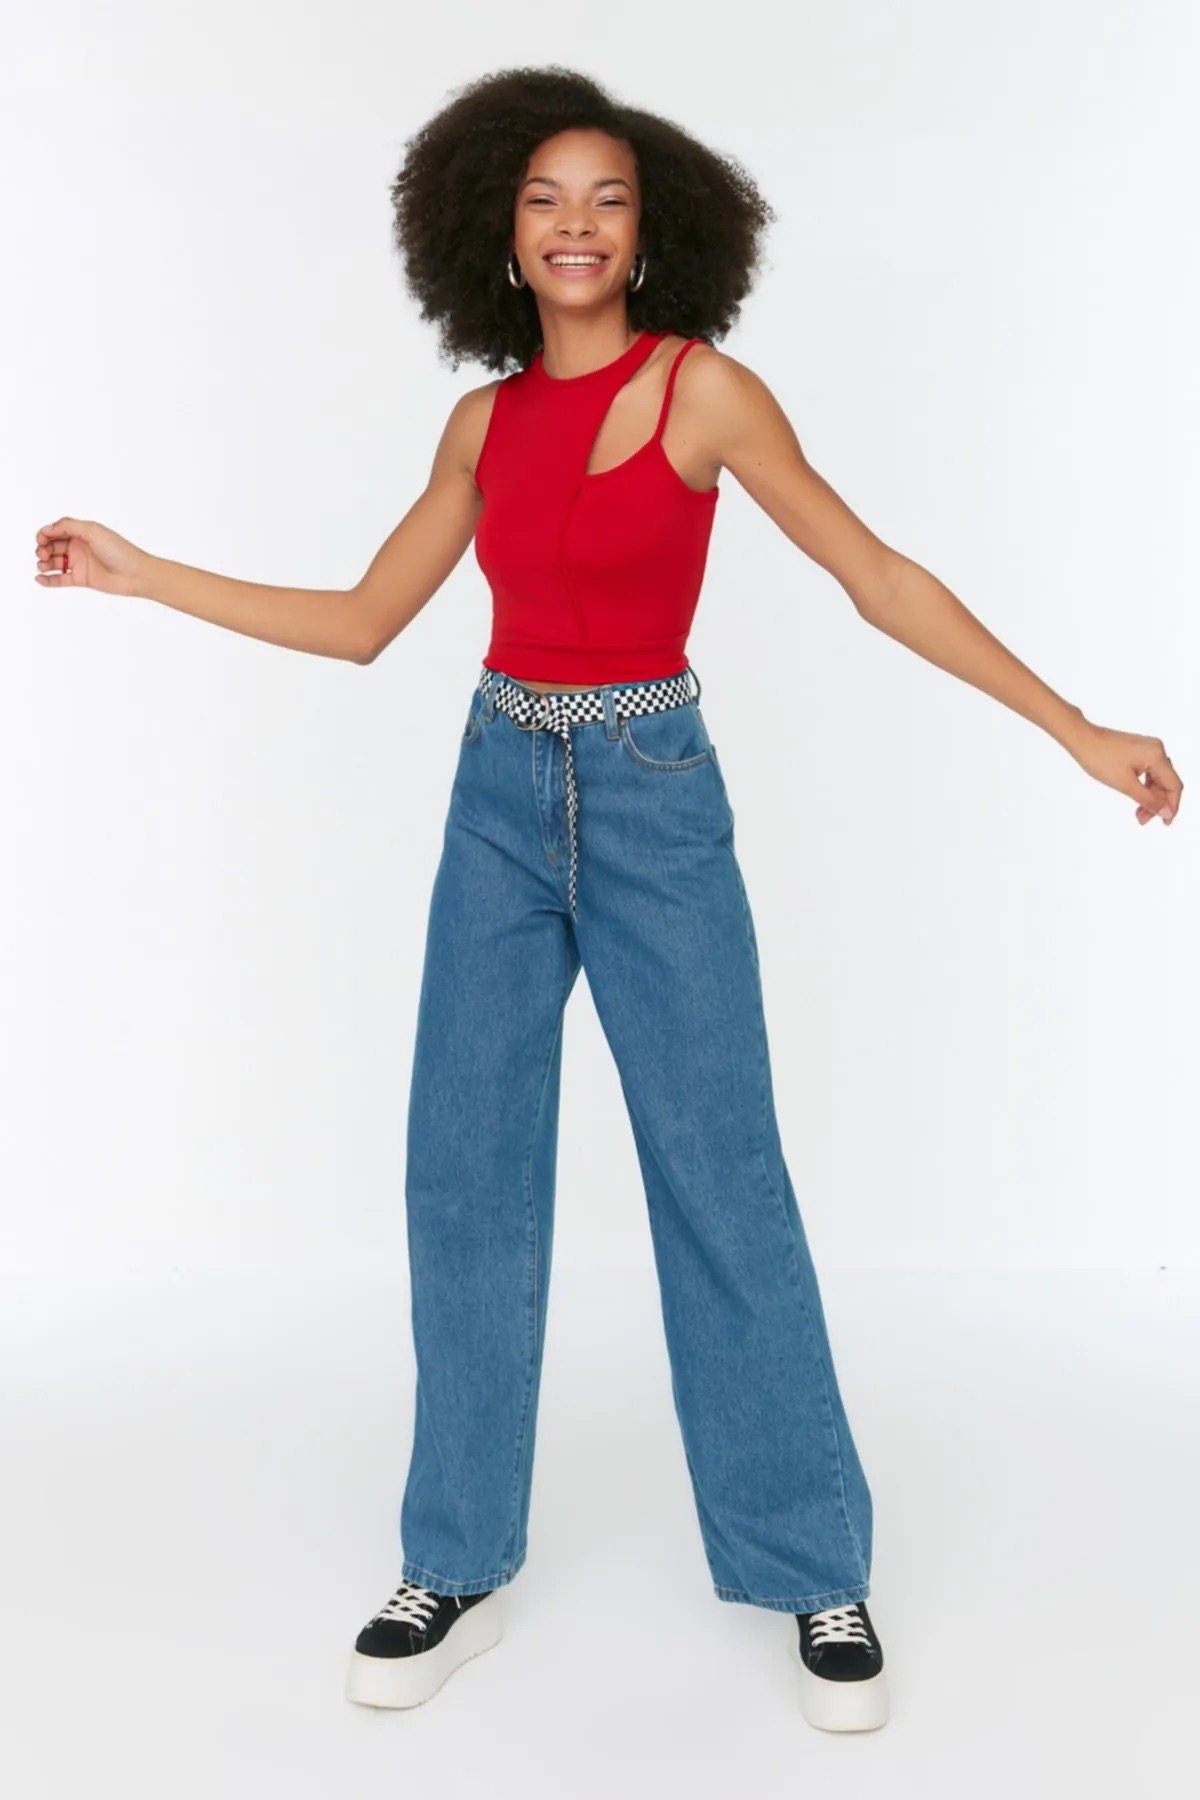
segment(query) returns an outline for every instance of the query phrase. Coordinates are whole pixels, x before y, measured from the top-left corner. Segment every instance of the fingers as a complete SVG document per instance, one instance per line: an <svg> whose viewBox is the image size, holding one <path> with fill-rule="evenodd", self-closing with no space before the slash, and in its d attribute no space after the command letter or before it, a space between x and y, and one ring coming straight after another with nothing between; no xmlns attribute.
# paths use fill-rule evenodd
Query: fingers
<svg viewBox="0 0 1200 1800"><path fill-rule="evenodd" d="M84 535L84 522L70 517L63 517L37 530L37 545L39 549L53 542L66 541L71 537Z"/></svg>
<svg viewBox="0 0 1200 1800"><path fill-rule="evenodd" d="M62 585L64 578L70 576L69 546L71 538L83 536L83 522L66 516L38 529L36 536L36 547L38 570L35 580L43 584Z"/></svg>
<svg viewBox="0 0 1200 1800"><path fill-rule="evenodd" d="M1135 768L1135 772L1145 777L1144 783L1135 782L1130 796L1140 800L1137 812L1138 822L1144 824L1157 815L1164 824L1169 824L1177 812L1182 793L1182 782L1174 768L1160 740L1151 740L1148 751Z"/></svg>
<svg viewBox="0 0 1200 1800"><path fill-rule="evenodd" d="M38 573L35 578L40 581L48 577L58 581L70 573L69 540L61 540L51 539L46 546L39 546L37 555Z"/></svg>

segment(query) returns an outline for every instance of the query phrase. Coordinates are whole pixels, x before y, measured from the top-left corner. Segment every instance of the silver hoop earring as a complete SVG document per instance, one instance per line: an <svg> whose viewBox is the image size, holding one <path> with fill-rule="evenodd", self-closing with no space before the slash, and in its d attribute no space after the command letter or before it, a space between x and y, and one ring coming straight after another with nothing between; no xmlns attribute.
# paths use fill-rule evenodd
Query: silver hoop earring
<svg viewBox="0 0 1200 1800"><path fill-rule="evenodd" d="M527 285L524 275L519 273L519 267L514 273L514 253L510 252L507 261L507 269L509 284L518 289Z"/></svg>
<svg viewBox="0 0 1200 1800"><path fill-rule="evenodd" d="M641 261L636 280L628 280L629 291L637 292L643 284L646 266L646 258L644 253L638 253L634 259L634 263ZM631 263L630 276L633 272L633 267Z"/></svg>

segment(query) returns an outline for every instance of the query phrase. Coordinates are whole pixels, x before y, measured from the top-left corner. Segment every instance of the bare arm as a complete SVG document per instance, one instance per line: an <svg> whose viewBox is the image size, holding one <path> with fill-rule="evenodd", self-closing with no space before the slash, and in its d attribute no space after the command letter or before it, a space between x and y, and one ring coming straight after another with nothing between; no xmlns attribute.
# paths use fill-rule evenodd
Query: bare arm
<svg viewBox="0 0 1200 1800"><path fill-rule="evenodd" d="M676 409L694 428L695 439L711 455L714 466L725 467L788 538L838 580L862 617L872 620L891 597L908 559L873 533L810 464L784 411L761 379L738 360L707 346L698 346L682 362L676 388Z"/></svg>
<svg viewBox="0 0 1200 1800"><path fill-rule="evenodd" d="M1079 709L1061 699L1020 662L928 571L878 538L809 463L782 408L761 379L737 360L720 353L704 358L705 402L720 436L721 460L791 541L836 577L864 619L941 667L1001 699L1065 743L1083 723Z"/></svg>
<svg viewBox="0 0 1200 1800"><path fill-rule="evenodd" d="M408 624L451 572L472 539L480 498L472 476L496 384L462 395L452 410L437 447L427 485L373 559L362 579L350 590L318 590L272 586L244 581L149 554L100 523L63 518L37 532L38 581L149 598L204 620L283 647L367 664Z"/></svg>
<svg viewBox="0 0 1200 1800"><path fill-rule="evenodd" d="M864 620L939 667L983 691L1048 732L1093 776L1139 802L1137 818L1143 824L1157 814L1170 822L1183 788L1160 739L1107 729L1088 720L1077 705L1067 702L1004 646L935 575L878 538L807 461L787 416L761 379L737 360L708 347L691 352L681 368L677 391L713 458L733 475L793 543L836 577Z"/></svg>
<svg viewBox="0 0 1200 1800"><path fill-rule="evenodd" d="M249 582L146 553L134 586L126 591L245 635L287 648L338 659L360 661L358 624L347 591L293 588Z"/></svg>
<svg viewBox="0 0 1200 1800"><path fill-rule="evenodd" d="M474 470L483 441L497 383L493 382L462 395L452 410L439 442L426 488L376 554L352 593L365 651L362 661L372 662L411 621L454 569L473 539L482 499L474 481Z"/></svg>

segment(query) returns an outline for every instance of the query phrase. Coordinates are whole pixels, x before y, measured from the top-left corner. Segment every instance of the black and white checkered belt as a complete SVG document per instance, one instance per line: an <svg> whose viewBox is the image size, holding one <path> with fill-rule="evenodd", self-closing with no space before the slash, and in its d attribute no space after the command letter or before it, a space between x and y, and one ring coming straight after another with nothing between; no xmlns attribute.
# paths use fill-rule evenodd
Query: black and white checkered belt
<svg viewBox="0 0 1200 1800"><path fill-rule="evenodd" d="M566 800L570 850L568 897L571 916L576 918L578 797L572 750L571 727L605 719L604 687L556 692L538 692L483 664L477 688L484 694L492 692L494 709L506 713L522 729L551 729L563 738ZM630 687L607 683L618 719L661 711L698 700L701 682L691 665L676 675Z"/></svg>

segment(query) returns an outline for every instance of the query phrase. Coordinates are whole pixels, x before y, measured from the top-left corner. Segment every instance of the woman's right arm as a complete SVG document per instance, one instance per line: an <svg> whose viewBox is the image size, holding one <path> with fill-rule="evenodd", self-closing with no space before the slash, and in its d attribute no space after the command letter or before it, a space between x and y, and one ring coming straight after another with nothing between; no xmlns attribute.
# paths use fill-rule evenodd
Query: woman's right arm
<svg viewBox="0 0 1200 1800"><path fill-rule="evenodd" d="M426 487L375 555L360 581L347 591L277 587L244 581L151 555L99 523L64 517L37 531L38 583L77 586L155 600L198 618L283 647L365 664L372 661L425 605L457 564L473 538L481 498L473 480L496 382L461 395L450 413L437 447Z"/></svg>

